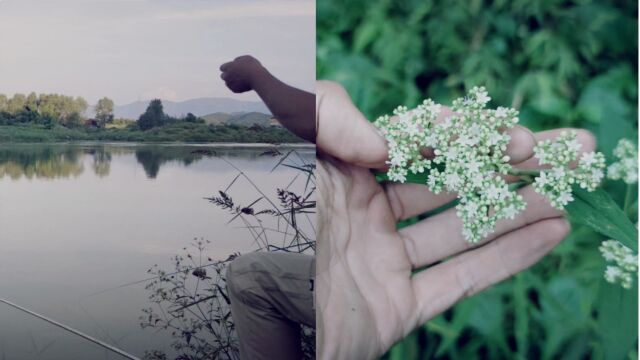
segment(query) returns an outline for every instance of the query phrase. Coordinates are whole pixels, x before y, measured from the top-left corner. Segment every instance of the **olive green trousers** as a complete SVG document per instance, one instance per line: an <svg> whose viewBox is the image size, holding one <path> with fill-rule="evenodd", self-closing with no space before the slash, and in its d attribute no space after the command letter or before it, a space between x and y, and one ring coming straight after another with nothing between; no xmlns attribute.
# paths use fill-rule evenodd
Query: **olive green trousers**
<svg viewBox="0 0 640 360"><path fill-rule="evenodd" d="M315 257L307 255L291 253L264 253L253 253L241 256L232 261L228 267L226 277L233 319L238 337L241 359L245 360L264 359L278 359L285 360L302 358L301 341L301 324L315 328L314 291Z"/></svg>

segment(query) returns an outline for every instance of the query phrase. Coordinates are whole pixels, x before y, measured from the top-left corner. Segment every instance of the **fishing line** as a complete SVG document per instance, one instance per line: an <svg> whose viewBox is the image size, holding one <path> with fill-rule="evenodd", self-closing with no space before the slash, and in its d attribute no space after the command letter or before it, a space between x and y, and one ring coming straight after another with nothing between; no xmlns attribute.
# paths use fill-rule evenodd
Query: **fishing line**
<svg viewBox="0 0 640 360"><path fill-rule="evenodd" d="M143 283L160 278L164 276L169 276L174 275L188 271L196 270L196 269L219 265L230 260L225 260L221 261L215 262L200 266L192 267L187 267L186 269L169 273L162 275L155 276L127 283L113 287L109 288L84 296L84 298L92 297L98 295L118 289L135 285Z"/></svg>
<svg viewBox="0 0 640 360"><path fill-rule="evenodd" d="M102 347L108 350L118 354L126 358L133 360L139 360L141 359L113 346L95 338L83 333L68 326L51 319L4 299L0 298L0 302L47 322L71 333L81 337Z"/></svg>

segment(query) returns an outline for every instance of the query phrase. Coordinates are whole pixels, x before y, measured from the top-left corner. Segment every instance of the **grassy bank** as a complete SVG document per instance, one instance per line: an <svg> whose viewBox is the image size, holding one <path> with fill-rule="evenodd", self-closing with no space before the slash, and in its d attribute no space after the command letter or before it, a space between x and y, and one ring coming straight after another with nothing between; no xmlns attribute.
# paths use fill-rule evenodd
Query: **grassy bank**
<svg viewBox="0 0 640 360"><path fill-rule="evenodd" d="M22 143L84 141L147 142L193 142L197 143L220 142L261 143L288 143L303 142L299 138L282 128L271 127L267 128L249 128L236 126L216 125L208 125L200 123L188 123L182 122L154 128L146 131L126 128L93 129L75 128L68 128L60 125L52 126L29 124L0 126L0 143Z"/></svg>

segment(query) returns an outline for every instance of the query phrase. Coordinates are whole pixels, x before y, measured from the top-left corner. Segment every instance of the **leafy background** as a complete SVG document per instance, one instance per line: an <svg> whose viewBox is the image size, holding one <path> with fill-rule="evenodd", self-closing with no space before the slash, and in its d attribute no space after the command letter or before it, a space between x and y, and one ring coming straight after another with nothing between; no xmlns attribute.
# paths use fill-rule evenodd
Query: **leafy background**
<svg viewBox="0 0 640 360"><path fill-rule="evenodd" d="M489 90L493 106L511 106L519 108L521 124L535 130L563 127L579 127L591 130L597 136L599 149L611 160L612 149L620 138L627 137L637 142L637 63L638 59L637 6L636 1L482 0L451 0L365 1L317 0L317 78L339 81L346 88L359 108L371 119L389 112L398 105L416 106L426 96L446 105L474 85L485 85ZM624 290L603 281L604 263L597 248L604 237L576 224L570 236L547 257L531 269L459 304L415 331L385 355L386 359L450 358L455 359L494 358L523 359L637 359L638 289ZM604 187L621 206L627 193L637 200L637 188L617 182L607 182ZM632 200L626 213L637 223L637 201Z"/></svg>

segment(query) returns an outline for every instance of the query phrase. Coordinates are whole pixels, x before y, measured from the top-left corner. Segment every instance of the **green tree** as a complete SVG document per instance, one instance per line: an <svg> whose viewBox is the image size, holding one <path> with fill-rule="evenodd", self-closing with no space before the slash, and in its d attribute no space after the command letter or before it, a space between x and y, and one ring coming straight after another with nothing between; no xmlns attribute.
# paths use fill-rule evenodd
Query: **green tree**
<svg viewBox="0 0 640 360"><path fill-rule="evenodd" d="M26 96L23 94L16 94L8 101L8 105L7 108L8 112L14 115L18 114L21 111L25 108L26 102Z"/></svg>
<svg viewBox="0 0 640 360"><path fill-rule="evenodd" d="M8 110L8 99L6 95L2 94L0 94L0 112L4 112Z"/></svg>
<svg viewBox="0 0 640 360"><path fill-rule="evenodd" d="M27 97L25 107L29 109L28 110L36 112L38 112L39 102L38 96L35 92L31 92Z"/></svg>
<svg viewBox="0 0 640 360"><path fill-rule="evenodd" d="M70 127L78 127L82 124L84 119L82 117L78 112L73 112L69 115L68 115L65 121L65 126Z"/></svg>
<svg viewBox="0 0 640 360"><path fill-rule="evenodd" d="M166 119L166 116L164 112L162 103L160 99L153 99L149 104L144 114L141 115L138 121L138 124L141 130L145 131L154 127L163 125Z"/></svg>
<svg viewBox="0 0 640 360"><path fill-rule="evenodd" d="M114 102L110 99L106 97L100 99L95 107L96 117L99 127L103 128L107 123L111 123L114 118Z"/></svg>
<svg viewBox="0 0 640 360"><path fill-rule="evenodd" d="M198 118L193 114L192 113L188 113L186 117L185 116L184 121L194 123L198 122Z"/></svg>

